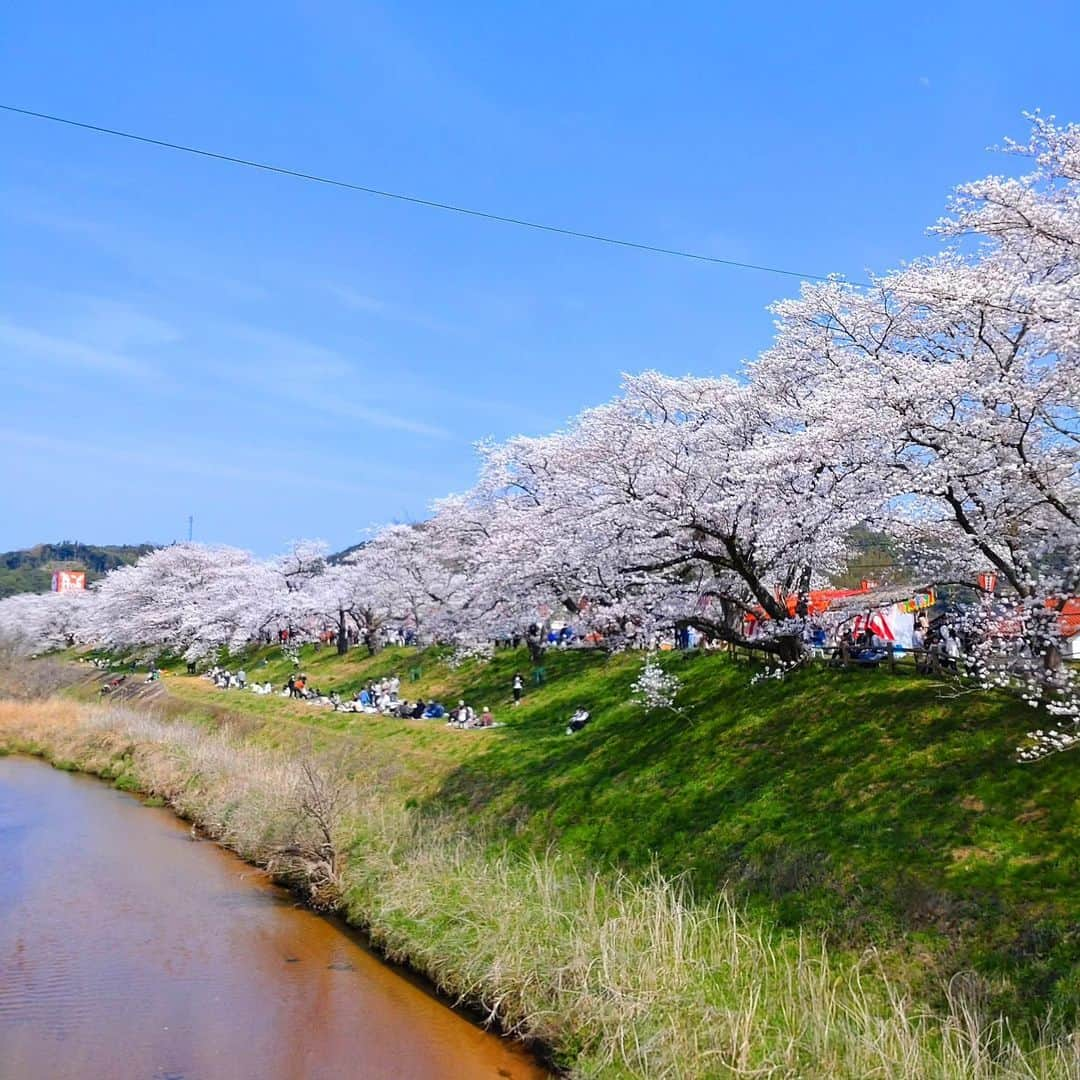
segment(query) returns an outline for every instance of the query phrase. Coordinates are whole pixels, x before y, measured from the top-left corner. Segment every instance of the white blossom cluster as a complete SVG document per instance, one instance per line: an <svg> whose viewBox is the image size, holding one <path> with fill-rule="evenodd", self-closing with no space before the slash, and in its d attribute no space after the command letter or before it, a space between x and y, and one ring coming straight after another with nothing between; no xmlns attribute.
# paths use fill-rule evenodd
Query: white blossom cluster
<svg viewBox="0 0 1080 1080"><path fill-rule="evenodd" d="M802 665L802 657L787 661L780 659L772 659L760 670L754 673L750 680L751 686L756 685L768 680L782 680L794 670Z"/></svg>
<svg viewBox="0 0 1080 1080"><path fill-rule="evenodd" d="M631 688L631 696L642 708L649 711L664 709L676 711L675 704L681 685L680 679L673 674L664 671L654 654L648 654L645 659L638 676Z"/></svg>
<svg viewBox="0 0 1080 1080"><path fill-rule="evenodd" d="M470 661L474 661L481 664L490 662L494 657L494 643L490 641L482 641L462 644L457 646L446 662L451 669L457 669Z"/></svg>
<svg viewBox="0 0 1080 1080"><path fill-rule="evenodd" d="M1048 731L1038 730L1028 733L1029 744L1017 748L1017 760L1023 763L1032 763L1052 754L1064 751L1080 743L1080 731L1065 732L1052 729Z"/></svg>

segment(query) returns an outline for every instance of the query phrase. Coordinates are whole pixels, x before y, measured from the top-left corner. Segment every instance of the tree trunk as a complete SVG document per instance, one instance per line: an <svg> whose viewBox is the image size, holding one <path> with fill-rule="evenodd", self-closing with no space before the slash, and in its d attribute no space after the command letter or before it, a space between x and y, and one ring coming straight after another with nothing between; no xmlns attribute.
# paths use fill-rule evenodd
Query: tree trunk
<svg viewBox="0 0 1080 1080"><path fill-rule="evenodd" d="M800 659L803 653L802 643L799 637L792 635L787 635L777 638L778 654L781 660L787 663L792 663Z"/></svg>
<svg viewBox="0 0 1080 1080"><path fill-rule="evenodd" d="M337 653L340 657L346 654L349 646L346 622L346 614L343 609L339 609L338 616L337 647Z"/></svg>

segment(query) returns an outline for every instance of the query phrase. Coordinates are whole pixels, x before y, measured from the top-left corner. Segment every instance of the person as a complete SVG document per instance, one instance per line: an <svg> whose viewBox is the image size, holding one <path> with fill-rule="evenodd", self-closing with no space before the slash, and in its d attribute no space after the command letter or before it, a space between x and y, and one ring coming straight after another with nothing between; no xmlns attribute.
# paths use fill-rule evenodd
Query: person
<svg viewBox="0 0 1080 1080"><path fill-rule="evenodd" d="M494 718L488 706L485 705L477 722L477 727L490 727L494 725Z"/></svg>
<svg viewBox="0 0 1080 1080"><path fill-rule="evenodd" d="M427 719L441 719L446 713L444 706L440 703L436 701L432 701L427 707L423 715Z"/></svg>
<svg viewBox="0 0 1080 1080"><path fill-rule="evenodd" d="M237 686L242 690L246 688L247 680L247 675L245 670L241 669L236 673Z"/></svg>
<svg viewBox="0 0 1080 1080"><path fill-rule="evenodd" d="M567 726L566 733L568 735L578 732L583 728L590 718L589 712L583 708L579 707L572 716Z"/></svg>
<svg viewBox="0 0 1080 1080"><path fill-rule="evenodd" d="M419 719L423 718L426 707L426 703L422 699L417 701L410 714L412 719Z"/></svg>
<svg viewBox="0 0 1080 1080"><path fill-rule="evenodd" d="M471 726L475 717L474 711L471 707L467 706L464 700L459 700L458 706L451 714L449 724L462 728Z"/></svg>
<svg viewBox="0 0 1080 1080"><path fill-rule="evenodd" d="M295 686L296 680L294 675L290 674L285 685L285 689L290 697L295 696Z"/></svg>
<svg viewBox="0 0 1080 1080"><path fill-rule="evenodd" d="M948 669L953 671L957 670L957 663L961 654L961 645L955 629L947 625L942 627L941 634L942 649L945 659L945 665Z"/></svg>
<svg viewBox="0 0 1080 1080"><path fill-rule="evenodd" d="M515 707L519 706L523 695L524 680L520 673L515 673L512 684L513 701Z"/></svg>

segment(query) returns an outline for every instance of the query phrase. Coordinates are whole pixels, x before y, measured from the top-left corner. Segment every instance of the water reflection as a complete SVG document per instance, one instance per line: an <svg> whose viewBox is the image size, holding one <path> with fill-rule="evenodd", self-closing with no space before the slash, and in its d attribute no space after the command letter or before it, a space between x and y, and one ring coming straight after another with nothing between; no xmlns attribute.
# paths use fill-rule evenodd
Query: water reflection
<svg viewBox="0 0 1080 1080"><path fill-rule="evenodd" d="M181 1080L256 1077L267 1080L337 1078L538 1078L546 1075L520 1049L477 1029L367 952L347 928L302 909L253 869L207 842L191 842L189 830L167 811L151 809L92 780L55 771L36 761L0 757L0 1079L147 1078Z"/></svg>

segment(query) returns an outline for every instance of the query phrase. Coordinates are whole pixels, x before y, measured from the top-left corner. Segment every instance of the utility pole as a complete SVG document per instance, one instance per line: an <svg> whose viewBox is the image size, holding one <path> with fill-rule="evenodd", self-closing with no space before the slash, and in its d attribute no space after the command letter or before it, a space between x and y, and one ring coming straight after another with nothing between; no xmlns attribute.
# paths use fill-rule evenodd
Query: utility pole
<svg viewBox="0 0 1080 1080"><path fill-rule="evenodd" d="M188 534L187 538L189 543L193 540L193 522L194 518L192 514L189 514L188 519Z"/></svg>

